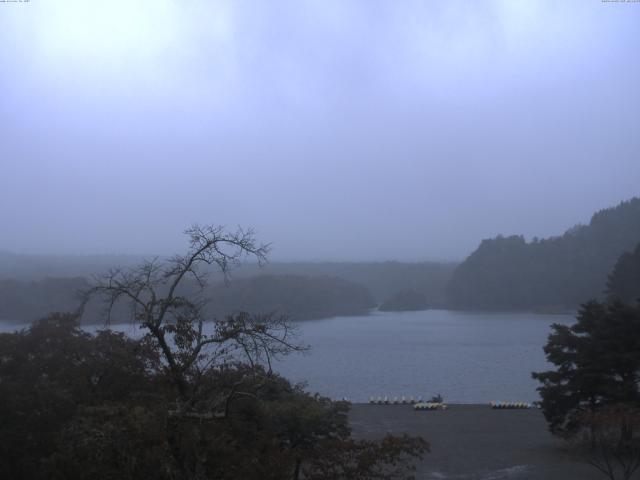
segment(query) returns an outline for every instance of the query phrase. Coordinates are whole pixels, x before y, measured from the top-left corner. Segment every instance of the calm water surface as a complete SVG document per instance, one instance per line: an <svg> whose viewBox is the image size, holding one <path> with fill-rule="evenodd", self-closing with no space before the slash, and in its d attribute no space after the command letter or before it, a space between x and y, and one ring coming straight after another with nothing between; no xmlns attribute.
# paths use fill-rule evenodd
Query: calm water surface
<svg viewBox="0 0 640 480"><path fill-rule="evenodd" d="M417 312L375 312L368 316L332 318L299 323L299 341L312 347L309 353L289 356L276 364L275 369L294 382L308 381L308 390L335 398L346 397L353 401L365 401L371 396L430 396L440 393L448 402L471 403L487 402L491 400L528 401L538 400L537 383L531 377L530 372L549 368L542 349L552 323L572 324L575 318L570 315L542 315L527 313L485 313L439 310ZM140 331L128 326L118 326L122 330L133 335ZM14 325L2 322L0 329L6 331L16 329Z"/></svg>
<svg viewBox="0 0 640 480"><path fill-rule="evenodd" d="M418 312L376 312L369 316L357 317L339 317L299 324L302 342L311 345L310 354L289 357L278 365L277 370L293 381L308 381L309 389L334 398L346 397L354 401L365 401L371 396L421 395L426 398L438 393L450 402L473 403L494 400L517 401L533 401L539 398L535 388L539 385L531 377L530 372L548 368L542 348L545 343L552 323L572 324L575 318L570 315L542 315L527 313L479 313L439 310L429 310Z"/></svg>

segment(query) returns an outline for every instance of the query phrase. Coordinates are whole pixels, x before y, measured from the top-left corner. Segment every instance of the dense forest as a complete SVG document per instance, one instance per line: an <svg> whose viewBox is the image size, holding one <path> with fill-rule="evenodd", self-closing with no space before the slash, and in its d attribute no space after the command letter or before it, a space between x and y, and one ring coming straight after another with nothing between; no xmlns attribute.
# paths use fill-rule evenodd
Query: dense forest
<svg viewBox="0 0 640 480"><path fill-rule="evenodd" d="M212 287L208 293L211 298L211 313L218 315L244 310L255 311L277 311L289 313L292 319L301 320L320 318L331 316L360 314L406 291L416 292L418 296L429 299L429 306L443 306L445 299L445 287L456 265L449 263L424 262L416 263L386 262L354 263L310 263L271 263L261 268L256 264L244 264L235 270L230 281L225 283L219 272L211 271ZM54 311L74 311L79 304L78 291L87 288L89 279L117 266L126 268L140 261L141 257L129 256L39 256L17 255L0 252L0 319L21 322L32 321ZM89 308L84 318L91 322L100 322L100 313L97 308Z"/></svg>
<svg viewBox="0 0 640 480"><path fill-rule="evenodd" d="M29 322L43 317L51 312L74 311L79 307L81 301L79 291L88 288L89 284L84 278L78 277L71 278L47 278L37 281L13 280L0 280L0 320L8 320L14 322Z"/></svg>
<svg viewBox="0 0 640 480"><path fill-rule="evenodd" d="M252 313L276 312L287 315L293 320L307 320L333 316L365 314L377 305L365 287L340 278L323 276L311 277L296 275L261 275L256 277L242 278L226 283L222 281L212 284L206 292L206 297L212 300L206 307L210 315L219 317L241 311ZM88 289L89 283L83 278L50 278L39 281L28 281L6 280L0 281L0 319L16 322L28 322L45 316L50 312L75 311L81 304L80 291ZM105 317L100 305L89 302L82 320L88 323L99 323L104 321ZM125 308L118 304L112 321L118 322L126 316ZM190 295L193 289L187 285L182 292Z"/></svg>
<svg viewBox="0 0 640 480"><path fill-rule="evenodd" d="M376 303L380 303L406 289L413 289L427 296L432 304L441 305L445 304L445 288L457 264L449 262L420 262L412 263L389 261L385 262L272 262L261 267L254 263L244 263L233 271L233 280L261 275L293 275L317 277L338 277L362 285L370 291ZM114 267L128 268L142 261L144 257L129 255L97 255L75 256L31 255L19 255L0 251L0 280L40 281L45 278L91 278ZM210 272L213 278L221 278L216 270Z"/></svg>
<svg viewBox="0 0 640 480"><path fill-rule="evenodd" d="M461 264L429 262L410 263L394 262L311 262L273 263L261 268L256 264L245 264L234 271L232 281L226 284L214 273L212 278L217 281L210 292L214 315L227 314L244 308L253 311L280 311L290 313L293 319L308 319L339 315L360 314L379 304L387 311L433 307L494 309L573 309L586 299L603 297L607 290L607 278L622 253L629 252L620 262L637 262L638 253L630 253L640 241L640 198L634 198L615 207L596 212L588 225L577 225L560 236L526 241L523 236L500 236L482 241L477 249ZM0 253L0 320L31 321L53 311L72 311L78 303L76 292L87 285L87 279L116 265L126 267L140 261L140 256L93 256L79 257L31 256ZM616 276L627 275L629 268L619 265ZM87 317L98 322L98 312L92 311ZM615 287L617 281L615 277L609 281Z"/></svg>
<svg viewBox="0 0 640 480"><path fill-rule="evenodd" d="M288 315L292 320L302 320L323 318L340 315L355 315L364 314L376 305L373 298L367 289L360 285L340 278L324 276L311 277L298 275L262 275L253 277L237 279L228 284L219 283L211 291L213 313L220 315L241 311L246 311L252 313L277 312Z"/></svg>
<svg viewBox="0 0 640 480"><path fill-rule="evenodd" d="M605 295L607 277L622 253L632 250L640 241L640 198L634 198L615 207L602 210L594 214L589 224L575 226L561 236L527 242L522 236L499 236L493 239L483 240L478 248L462 263L457 267L447 287L448 302L452 307L492 309L573 308L590 298L601 298Z"/></svg>
<svg viewBox="0 0 640 480"><path fill-rule="evenodd" d="M379 306L379 310L384 311L415 311L428 309L430 305L425 295L413 289L402 290L402 291L391 297Z"/></svg>
<svg viewBox="0 0 640 480"><path fill-rule="evenodd" d="M621 255L608 278L607 285L607 293L611 301L616 300L630 304L640 300L640 242L633 252L626 252Z"/></svg>
<svg viewBox="0 0 640 480"><path fill-rule="evenodd" d="M265 273L281 275L287 275L326 276L339 277L364 286L370 291L376 303L380 304L386 301L391 297L405 290L414 290L429 299L429 303L433 306L444 306L446 299L446 286L451 277L456 266L454 262L419 262L411 263L392 261L384 262L322 262L270 263L264 269ZM248 264L242 266L234 272L234 277L257 275L258 271L256 266Z"/></svg>

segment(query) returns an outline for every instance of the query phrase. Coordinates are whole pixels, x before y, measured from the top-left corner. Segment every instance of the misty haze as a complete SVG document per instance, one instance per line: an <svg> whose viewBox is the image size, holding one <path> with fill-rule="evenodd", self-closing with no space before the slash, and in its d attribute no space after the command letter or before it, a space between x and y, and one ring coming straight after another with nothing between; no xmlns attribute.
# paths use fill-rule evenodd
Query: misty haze
<svg viewBox="0 0 640 480"><path fill-rule="evenodd" d="M0 479L322 480L371 479L640 479L640 17L640 2L604 0L299 1L161 0L29 0L0 2L0 450Z"/></svg>

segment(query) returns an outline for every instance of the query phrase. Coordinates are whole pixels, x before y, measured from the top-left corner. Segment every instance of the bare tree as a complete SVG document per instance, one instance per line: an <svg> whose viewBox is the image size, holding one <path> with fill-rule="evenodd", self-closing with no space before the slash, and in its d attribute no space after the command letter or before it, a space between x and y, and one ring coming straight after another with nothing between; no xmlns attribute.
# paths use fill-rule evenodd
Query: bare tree
<svg viewBox="0 0 640 480"><path fill-rule="evenodd" d="M155 258L130 269L113 269L95 280L94 285L84 293L84 304L93 297L104 299L106 306L106 322L110 323L115 304L124 301L130 305L132 319L160 351L167 371L179 394L180 410L186 414L201 384L200 379L212 370L240 360L252 366L265 365L265 369L252 369L271 373L271 362L274 357L305 349L294 342L295 333L286 317L274 315L252 315L242 312L230 315L223 319L209 318L205 308L208 302L206 291L210 274L216 269L223 274L225 281L229 279L230 270L244 259L253 258L261 265L265 264L269 246L256 243L253 231L240 229L230 233L220 226L193 226L184 232L189 238L188 252L163 261ZM215 404L227 412L230 399L241 394L238 384L228 390Z"/></svg>

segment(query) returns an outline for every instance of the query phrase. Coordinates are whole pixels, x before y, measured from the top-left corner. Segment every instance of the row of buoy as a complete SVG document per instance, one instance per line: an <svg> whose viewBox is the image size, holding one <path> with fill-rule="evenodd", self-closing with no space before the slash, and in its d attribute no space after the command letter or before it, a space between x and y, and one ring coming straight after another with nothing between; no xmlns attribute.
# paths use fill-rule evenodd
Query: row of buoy
<svg viewBox="0 0 640 480"><path fill-rule="evenodd" d="M447 409L446 405L440 402L424 402L422 397L415 398L412 396L407 397L403 396L397 397L381 396L375 397L370 395L369 400L369 404L388 405L414 405L415 410L420 410ZM511 402L491 401L490 405L492 409L529 409L534 408L534 404L526 402ZM342 401L349 401L345 397Z"/></svg>
<svg viewBox="0 0 640 480"><path fill-rule="evenodd" d="M429 402L423 403L425 402L422 402L414 404L414 409L417 410L445 410L447 409L447 405L442 403L435 403Z"/></svg>
<svg viewBox="0 0 640 480"><path fill-rule="evenodd" d="M530 409L534 406L532 404L525 402L501 402L491 401L490 405L492 409Z"/></svg>
<svg viewBox="0 0 640 480"><path fill-rule="evenodd" d="M387 405L392 404L411 404L411 405L422 402L422 397L418 397L417 399L412 396L408 397L403 396L399 397L395 396L396 397L381 396L375 397L371 396L368 403L373 404Z"/></svg>

